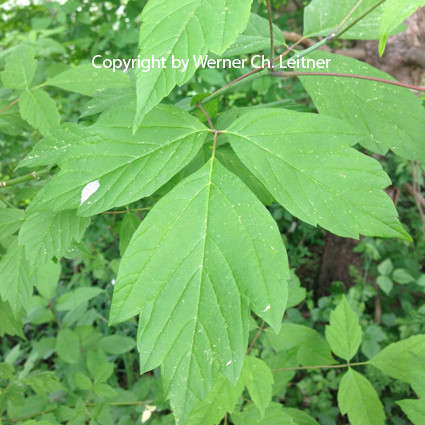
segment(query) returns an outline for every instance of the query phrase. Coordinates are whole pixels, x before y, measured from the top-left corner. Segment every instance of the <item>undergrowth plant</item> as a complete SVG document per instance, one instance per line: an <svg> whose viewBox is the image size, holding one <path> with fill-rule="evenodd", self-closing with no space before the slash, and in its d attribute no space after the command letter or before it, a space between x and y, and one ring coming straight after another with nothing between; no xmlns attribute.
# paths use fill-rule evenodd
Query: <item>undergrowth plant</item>
<svg viewBox="0 0 425 425"><path fill-rule="evenodd" d="M358 239L359 235L412 240L384 189L392 183L374 154L384 155L390 150L404 159L425 161L425 112L420 100L408 89L425 90L400 83L364 62L320 50L321 46L343 39L379 39L379 50L382 55L387 37L402 30L402 21L425 3L421 0L351 1L312 0L304 12L304 36L320 40L305 51L285 43L281 30L272 24L270 3L265 4L269 20L251 12L252 0L217 1L203 0L150 0L142 10L138 53L141 58L164 58L165 67L116 73L85 63L47 73L42 49L53 49L52 30L41 29L23 40L16 36L0 53L2 90L0 123L6 134L33 133L42 137L18 166L20 176L1 181L0 230L4 252L0 264L0 333L22 336L21 319L32 303L34 286L42 303L53 311L52 298L60 311L68 311L102 292L96 285L56 300L55 289L60 273L60 259L88 255L80 241L95 214L127 212L121 224L120 259L110 307L109 326L138 317L137 345L141 375L160 368L163 391L178 424L211 425L220 423L281 425L317 423L307 412L279 403L279 395L297 370L344 369L338 388L338 408L353 425L385 424L385 411L374 387L362 372L366 364L411 386L417 397L396 402L415 425L425 423L424 359L425 335L420 334L390 344L367 361L353 361L362 343L362 331L354 305L341 295L326 327L325 338L307 326L282 321L285 309L301 303L305 294L289 268L285 246L277 226L267 207L276 201L297 219L340 236ZM58 399L43 410L44 422L29 416L29 423L111 423L106 413L100 413L96 396L107 406L126 405L126 400L115 402L116 392L106 383L113 373L110 362L85 340L84 331L60 326L54 348L63 362L76 365L81 351L88 350L85 366L73 369L73 384L90 394L84 399ZM298 77L319 113L292 111L282 102L237 108L220 102L223 96L251 81L279 81ZM212 58L245 57L268 48L268 65L252 70L218 87L213 81L210 90L178 99L178 88L198 75L191 57L208 54ZM3 362L0 377L5 383L0 396L3 423L16 422L16 411L26 387L43 394L42 386L55 381L51 374L16 381L12 361ZM92 98L78 110L80 120L60 114L69 91ZM327 61L330 67L320 70L296 68L288 71L289 60L306 58ZM145 403L141 422L173 423L171 416L153 417L154 403ZM29 191L21 201L7 195L15 185L26 183ZM262 330L269 346L262 355L254 346ZM189 61L186 70L171 68L172 56ZM110 352L134 341L126 336L107 347ZM150 210L142 222L131 210ZM141 198L151 200L138 209ZM380 267L382 277L391 274Z"/></svg>

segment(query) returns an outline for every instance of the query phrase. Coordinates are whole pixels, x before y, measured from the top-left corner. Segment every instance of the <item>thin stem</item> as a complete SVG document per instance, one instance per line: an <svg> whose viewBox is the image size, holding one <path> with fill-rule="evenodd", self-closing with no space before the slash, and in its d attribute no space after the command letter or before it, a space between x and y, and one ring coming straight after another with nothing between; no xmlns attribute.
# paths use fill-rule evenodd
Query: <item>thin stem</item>
<svg viewBox="0 0 425 425"><path fill-rule="evenodd" d="M342 21L332 33L331 36L334 34L337 34L339 31L350 18L361 4L363 1L364 0L359 0L353 8Z"/></svg>
<svg viewBox="0 0 425 425"><path fill-rule="evenodd" d="M274 40L273 29L272 12L270 2L270 0L266 0L267 10L269 23L270 37L270 50L271 50L270 55L270 59L271 65L274 61ZM272 64L269 68L271 71L274 67Z"/></svg>
<svg viewBox="0 0 425 425"><path fill-rule="evenodd" d="M387 0L380 0L379 2L374 5L357 18L350 24L347 27L343 28L335 34L335 33L330 34L327 38L326 36L327 41L332 41L340 37L341 36L350 29L363 19L372 12L378 7L386 1Z"/></svg>
<svg viewBox="0 0 425 425"><path fill-rule="evenodd" d="M206 118L211 130L214 132L216 131L216 130L209 115L202 105L199 103L198 102L197 106L201 111Z"/></svg>
<svg viewBox="0 0 425 425"><path fill-rule="evenodd" d="M51 170L51 168L48 168L37 172L33 172L26 175L9 180L5 181L0 181L0 188L12 186L23 182L35 179L35 180L39 180L40 177L44 175L49 173Z"/></svg>
<svg viewBox="0 0 425 425"><path fill-rule="evenodd" d="M62 329L62 326L58 318L57 313L53 305L52 300L49 300L48 303L48 307L49 309L52 313L54 322L55 322L59 329Z"/></svg>
<svg viewBox="0 0 425 425"><path fill-rule="evenodd" d="M274 59L275 62L279 60L284 57L292 51L300 44L305 40L305 37L301 37L300 39L296 41L293 45L287 48L284 52Z"/></svg>
<svg viewBox="0 0 425 425"><path fill-rule="evenodd" d="M200 102L205 103L209 102L233 88L243 83L244 84L267 75L267 71L264 67L260 67L252 70L247 73L228 83L211 94ZM294 58L301 58L324 45L328 42L325 38L311 47L300 52ZM275 62L279 60L291 51L294 47L302 42L300 39L297 43L289 48L283 53L273 60ZM283 66L287 63L287 60L282 63ZM189 111L193 110L195 106L192 106Z"/></svg>
<svg viewBox="0 0 425 425"><path fill-rule="evenodd" d="M354 20L351 24L335 33L330 34L330 35L307 49L299 53L295 58L300 58L328 43L338 38L355 25L374 10L382 4L386 0L381 0L366 11L360 16ZM265 75L264 68L257 68L259 69L254 69L220 88L204 99L199 103L206 103L214 99L220 95L237 86L242 82L245 83L260 78ZM285 52L274 60L275 62L283 57L295 48L294 47L302 42L306 38L302 38ZM189 111L193 110L193 107L189 109ZM286 64L286 60L283 64Z"/></svg>
<svg viewBox="0 0 425 425"><path fill-rule="evenodd" d="M264 68L256 68L228 83L223 86L215 91L210 95L201 101L202 103L206 103L214 99L220 95L222 93L223 93L227 92L230 87L237 84L239 82L243 80L245 80L252 75L260 72L264 70Z"/></svg>
<svg viewBox="0 0 425 425"><path fill-rule="evenodd" d="M0 114L2 113L11 107L19 101L19 98L17 98L1 110L0 109Z"/></svg>
<svg viewBox="0 0 425 425"><path fill-rule="evenodd" d="M259 329L257 333L250 344L246 352L246 354L248 354L252 348L256 341L259 337L264 328L265 323L264 320L263 320Z"/></svg>
<svg viewBox="0 0 425 425"><path fill-rule="evenodd" d="M369 362L367 361L365 362L361 362L344 364L332 365L324 365L308 366L294 367L288 368L272 369L272 372L291 371L305 370L316 369L328 369L341 368L345 368L355 366L367 365Z"/></svg>
<svg viewBox="0 0 425 425"><path fill-rule="evenodd" d="M128 212L132 212L147 211L151 210L150 206L145 208L129 209L125 210L115 211L107 211L100 213L103 214L111 215L118 214L123 214Z"/></svg>
<svg viewBox="0 0 425 425"><path fill-rule="evenodd" d="M285 72L277 71L272 74L278 77L317 76L337 77L348 78L359 79L377 82L396 86L418 91L425 92L425 88L403 83L397 81L393 81L384 79L361 75L351 74L324 72Z"/></svg>
<svg viewBox="0 0 425 425"><path fill-rule="evenodd" d="M221 133L215 130L213 133L214 138L213 141L212 158L216 157L215 156L217 141L218 135Z"/></svg>
<svg viewBox="0 0 425 425"><path fill-rule="evenodd" d="M197 106L202 112L206 118L209 125L214 138L213 141L212 158L216 157L215 156L217 141L218 135L223 133L221 132L216 130L208 113L207 112L199 102Z"/></svg>
<svg viewBox="0 0 425 425"><path fill-rule="evenodd" d="M142 401L124 402L112 402L108 404L111 406L124 406L145 405L149 404L148 405L152 403L152 400L148 400L146 401ZM95 404L94 406L96 406Z"/></svg>
<svg viewBox="0 0 425 425"><path fill-rule="evenodd" d="M410 161L412 178L412 184L414 192L414 197L417 208L422 222L422 230L423 240L425 240L425 215L421 204L419 201L417 194L419 194L420 196L421 190L420 183L416 176L417 176L417 165L419 168L419 173L418 173L420 176L420 167L418 161Z"/></svg>

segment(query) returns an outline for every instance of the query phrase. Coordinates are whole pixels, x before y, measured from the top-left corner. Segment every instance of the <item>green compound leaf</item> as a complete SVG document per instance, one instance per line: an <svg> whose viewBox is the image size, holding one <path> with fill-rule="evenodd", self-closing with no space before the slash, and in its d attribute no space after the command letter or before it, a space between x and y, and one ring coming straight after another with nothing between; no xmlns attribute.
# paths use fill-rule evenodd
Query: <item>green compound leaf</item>
<svg viewBox="0 0 425 425"><path fill-rule="evenodd" d="M304 36L308 37L317 36L327 36L333 33L334 31L358 3L358 0L312 0L304 11ZM344 39L350 39L373 40L378 38L380 24L383 11L383 6L381 5L343 34L340 37ZM347 21L342 28L346 28L378 2L376 0L364 0Z"/></svg>
<svg viewBox="0 0 425 425"><path fill-rule="evenodd" d="M344 375L339 385L338 394L338 405L342 414L347 414L351 425L384 425L385 421L385 416L383 407L374 388L370 382L364 377L350 368Z"/></svg>
<svg viewBox="0 0 425 425"><path fill-rule="evenodd" d="M5 87L12 89L28 89L33 79L37 66L37 62L34 58L35 54L35 50L31 46L25 45L20 45L13 49L6 59L5 69L1 74L2 81Z"/></svg>
<svg viewBox="0 0 425 425"><path fill-rule="evenodd" d="M16 208L0 208L0 239L4 238L16 232L20 227L25 217L24 211Z"/></svg>
<svg viewBox="0 0 425 425"><path fill-rule="evenodd" d="M270 48L270 31L268 19L263 18L256 14L251 13L246 29L237 37L236 42L232 45L223 53L222 57L239 56L254 53L265 49ZM273 27L273 32L275 45L280 45L284 43L284 38L283 33L275 24Z"/></svg>
<svg viewBox="0 0 425 425"><path fill-rule="evenodd" d="M351 359L357 352L361 343L362 333L357 314L352 309L344 296L334 311L331 312L330 319L330 325L326 326L326 338L332 350L335 354L349 362Z"/></svg>
<svg viewBox="0 0 425 425"><path fill-rule="evenodd" d="M21 308L26 306L33 292L34 277L29 267L28 261L25 257L24 248L18 245L17 241L14 241L8 248L0 263L0 296L2 300L8 302L14 314L17 315Z"/></svg>
<svg viewBox="0 0 425 425"><path fill-rule="evenodd" d="M241 413L233 413L231 416L232 422L236 425L297 425L297 424L288 413L286 413L282 405L277 403L271 403L267 409L264 416L262 416L260 411L256 406L252 404Z"/></svg>
<svg viewBox="0 0 425 425"><path fill-rule="evenodd" d="M170 93L176 84L181 85L190 79L196 69L196 65L193 56L205 55L209 50L220 56L236 39L238 34L244 30L248 22L252 0L234 0L230 2L226 0L182 0L178 2L171 2L167 0L150 0L142 12L139 44L141 60L164 59L164 66L157 64L153 69L139 69L136 74L137 98L137 110L134 129L136 129L144 116L166 96ZM173 67L173 55L175 59L188 61L186 69Z"/></svg>
<svg viewBox="0 0 425 425"><path fill-rule="evenodd" d="M340 236L358 238L359 234L387 237L397 237L412 240L401 225L392 201L383 190L392 182L377 161L348 146L357 142L362 137L351 126L329 117L267 108L245 113L233 123L225 133L237 155L264 185L281 205L298 218L312 225L319 225Z"/></svg>
<svg viewBox="0 0 425 425"><path fill-rule="evenodd" d="M89 96L93 96L98 92L104 91L108 89L123 89L131 87L131 83L128 75L123 72L119 71L114 72L110 69L102 68L96 68L91 64L86 64L82 65L76 66L47 80L45 84L51 86L57 87L65 90L78 93Z"/></svg>
<svg viewBox="0 0 425 425"><path fill-rule="evenodd" d="M420 334L389 345L386 347L372 359L370 361L371 364L386 374L396 379L406 382L411 382L413 374L418 367L418 363L413 361L413 355L422 355L425 351L425 335Z"/></svg>
<svg viewBox="0 0 425 425"><path fill-rule="evenodd" d="M425 400L406 400L396 401L396 402L414 425L423 425L425 422Z"/></svg>
<svg viewBox="0 0 425 425"><path fill-rule="evenodd" d="M73 240L79 242L90 222L89 218L76 217L76 210L58 211L50 211L36 212L27 216L19 232L19 244L25 247L26 255L30 264L45 264L54 257L60 259L68 250Z"/></svg>
<svg viewBox="0 0 425 425"><path fill-rule="evenodd" d="M288 267L285 249L275 222L265 208L241 181L222 166L216 159L212 159L197 172L184 180L157 203L135 233L123 257L115 286L109 323L117 323L140 313L139 323L138 346L142 373L161 365L164 386L178 419L183 423L196 403L205 398L220 370L231 382L236 383L241 370L247 343L249 307L275 329L279 330L287 296Z"/></svg>
<svg viewBox="0 0 425 425"><path fill-rule="evenodd" d="M264 416L266 408L270 405L272 397L272 390L274 379L269 366L262 360L258 358L250 356L246 356L243 372L243 378L252 400L260 412L261 416Z"/></svg>
<svg viewBox="0 0 425 425"><path fill-rule="evenodd" d="M58 127L60 123L60 116L54 100L44 91L40 89L33 89L35 90L23 91L19 99L19 107L22 118L28 122L33 127L40 131L41 135L47 135L51 129Z"/></svg>
<svg viewBox="0 0 425 425"><path fill-rule="evenodd" d="M216 379L207 396L195 406L186 423L186 425L218 425L227 412L232 412L235 407L240 396L241 396L244 389L244 383L242 377L237 381L236 385L233 385L224 375L219 375Z"/></svg>
<svg viewBox="0 0 425 425"><path fill-rule="evenodd" d="M385 154L389 148L398 155L408 159L425 161L425 145L423 136L425 132L425 109L418 98L407 89L378 82L348 78L321 76L300 77L301 81L320 113L332 116L349 122L366 137L358 143L375 153ZM329 68L320 71L338 73L348 73L354 75L360 75L394 81L389 75L363 62L350 58L325 52L313 52L307 58L318 59L330 59Z"/></svg>
<svg viewBox="0 0 425 425"><path fill-rule="evenodd" d="M69 148L65 157L60 163L61 171L37 194L27 211L56 211L77 208L80 216L90 216L115 207L125 205L152 194L192 160L200 149L207 135L207 128L195 118L178 108L167 105L158 105L145 119L134 136L129 126L135 111L132 107L118 109L98 120L97 124L87 129L89 137L84 138L85 142Z"/></svg>
<svg viewBox="0 0 425 425"><path fill-rule="evenodd" d="M384 51L387 39L391 32L395 29L407 18L411 15L419 8L425 5L425 0L387 0L383 6L383 12L379 30L379 53L382 57Z"/></svg>

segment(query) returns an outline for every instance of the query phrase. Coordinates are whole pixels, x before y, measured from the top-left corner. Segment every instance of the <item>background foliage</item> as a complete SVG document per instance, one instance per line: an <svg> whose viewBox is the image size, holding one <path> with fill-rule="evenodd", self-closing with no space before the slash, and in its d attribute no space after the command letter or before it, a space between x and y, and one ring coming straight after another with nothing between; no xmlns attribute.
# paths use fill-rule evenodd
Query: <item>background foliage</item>
<svg viewBox="0 0 425 425"><path fill-rule="evenodd" d="M174 406L174 412L185 424L339 424L424 423L425 371L424 241L423 224L414 198L403 189L406 182L423 185L423 167L413 159L423 159L424 108L403 89L386 87L378 92L387 108L364 112L365 105L377 94L357 81L307 77L299 79L263 78L253 80L204 105L216 127L233 133L219 139L216 157L226 167L241 178L267 208L277 224L288 253L290 269L288 304L280 331L279 318L265 319L277 332L265 325L258 311L246 318L248 354L239 358L241 373L233 386L223 374L215 379L204 400L183 412ZM108 327L113 293L120 261L140 223L152 223L145 217L160 199L165 208L159 226L176 206L175 201L166 204L163 197L189 175L199 170L212 154L212 138L208 136L207 122L200 109L192 110L194 117L166 106L156 109L152 122L179 122L187 139L204 146L189 165L179 162L163 179L128 189L134 196L121 208L117 208L122 191L112 194L110 204L102 204L105 193L99 192L91 205L80 208L82 217L60 205L79 207L81 186L92 181L91 173L111 146L111 140L121 140L127 152L142 133L148 141L163 134L143 120L141 133L132 135L133 117L126 109L134 99L135 75L102 73L93 81L90 58L101 51L109 57L134 58L139 42L139 18L145 1L67 1L4 7L0 23L0 63L2 86L0 90L1 167L0 210L0 415L2 424L131 424L139 422L155 425L176 423L158 366L140 376L139 357L136 347L138 321L128 309L120 319L131 319ZM340 225L328 212L317 218L312 210L278 205L279 193L268 190L270 175L252 175L248 169L249 157L260 157L239 138L257 134L244 124L264 116L262 131L272 131L266 125L270 115L294 128L299 124L296 112L314 112L318 111L344 120L347 115L356 129L350 136L361 152L373 151L396 188L402 189L396 206L403 225L394 224L392 233ZM328 282L324 297L314 290L326 233L318 224L340 235L357 237L359 231L365 235L356 246L362 265L351 268L352 282ZM291 12L282 13L287 1L272 1L274 22L278 27L302 32L303 15L305 36L327 36L347 14L336 1L327 27L317 26L315 7L322 13L328 10L317 0L304 10L302 2ZM164 103L189 109L192 96L211 92L241 76L244 70L199 70L183 87L172 87ZM382 54L388 34L395 32L406 16L389 8L377 25L380 8L362 22L370 37L379 39ZM263 19L263 35L253 49L269 55L267 11L264 3L254 1L251 11ZM339 92L336 84L357 86L358 105L334 107ZM100 142L91 162L78 165L85 140L92 138ZM369 72L366 65L341 59L335 72ZM207 47L219 55L223 49L212 38ZM274 29L279 53L285 48L278 28ZM343 134L346 128L336 119L331 132ZM389 205L379 216L395 217ZM396 144L382 147L375 140L390 140ZM317 127L320 138L320 117L307 125ZM68 147L77 139L80 144L69 155ZM223 170L217 169L217 181L227 178ZM334 41L334 45L350 47L350 41ZM65 151L68 155L59 172L56 164L63 159ZM394 118L395 101L403 114ZM227 190L240 183L228 178ZM399 239L372 238L376 235L403 237ZM352 148L341 153L358 158ZM249 118L238 118L247 106ZM145 113L139 99L139 119ZM251 202L251 193L238 192ZM231 54L244 55L234 46ZM115 128L118 120L128 129ZM363 111L364 120L353 119ZM112 317L119 318L118 310L112 310ZM364 2L365 10L376 2ZM237 327L232 342L239 337ZM331 53L313 53L325 57Z"/></svg>

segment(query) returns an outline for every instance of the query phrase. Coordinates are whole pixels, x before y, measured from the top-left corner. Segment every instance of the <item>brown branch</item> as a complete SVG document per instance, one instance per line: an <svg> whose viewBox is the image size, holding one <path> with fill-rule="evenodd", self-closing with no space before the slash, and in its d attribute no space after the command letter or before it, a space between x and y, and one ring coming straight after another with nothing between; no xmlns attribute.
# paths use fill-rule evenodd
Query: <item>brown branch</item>
<svg viewBox="0 0 425 425"><path fill-rule="evenodd" d="M48 303L48 307L49 309L52 313L54 322L55 322L59 329L63 329L62 328L61 322L60 324L57 314L57 313L52 303L52 300L49 300Z"/></svg>
<svg viewBox="0 0 425 425"><path fill-rule="evenodd" d="M252 348L256 341L260 335L264 328L265 323L264 320L263 320L261 325L257 333L250 344L246 352L246 354L248 354Z"/></svg>
<svg viewBox="0 0 425 425"><path fill-rule="evenodd" d="M381 322L381 316L382 310L381 299L379 293L374 297L374 321L376 324L380 324ZM378 291L377 285L374 285L375 289L377 289Z"/></svg>
<svg viewBox="0 0 425 425"><path fill-rule="evenodd" d="M411 167L411 171L414 194L414 197L417 208L421 219L422 225L423 240L425 240L425 216L422 205L421 204L418 200L418 198L417 194L421 194L421 189L419 181L417 181L416 176L416 169L419 164L417 161L410 161Z"/></svg>
<svg viewBox="0 0 425 425"><path fill-rule="evenodd" d="M0 114L2 113L11 107L19 101L19 98L17 98L8 105L1 110L0 109Z"/></svg>
<svg viewBox="0 0 425 425"><path fill-rule="evenodd" d="M245 79L250 76L263 70L267 67L263 66L252 70L241 76L235 79L213 92L207 99L211 99L217 96L221 91L225 90L231 86ZM276 62L287 55L292 51L300 44L302 44L302 43L304 39L302 38L301 38L291 46L287 48L284 52L275 58L274 57L274 62Z"/></svg>
<svg viewBox="0 0 425 425"><path fill-rule="evenodd" d="M197 103L197 106L201 111L206 118L207 121L209 125L212 132L216 132L216 130L209 115L202 105L201 103Z"/></svg>
<svg viewBox="0 0 425 425"><path fill-rule="evenodd" d="M318 49L324 51L331 52L335 54L354 58L360 60L365 60L367 56L367 53L364 49L360 48L335 49L331 49L328 45L324 45ZM283 31L284 39L289 42L302 44L304 47L308 48L314 45L315 41L309 38L304 38L302 35L295 32L289 32Z"/></svg>
<svg viewBox="0 0 425 425"><path fill-rule="evenodd" d="M413 187L409 183L405 183L404 186L403 186L406 191L412 196L425 208L425 199L421 194L416 192Z"/></svg>
<svg viewBox="0 0 425 425"><path fill-rule="evenodd" d="M270 50L271 50L270 55L270 59L271 65L274 61L274 41L273 28L272 13L271 9L270 0L266 0L267 9L269 25L270 37ZM274 68L272 64L269 68L271 70Z"/></svg>
<svg viewBox="0 0 425 425"><path fill-rule="evenodd" d="M293 32L283 31L283 34L285 41L293 43L300 43L305 47L309 47L313 46L316 42L313 40L309 38L305 38L300 34Z"/></svg>
<svg viewBox="0 0 425 425"><path fill-rule="evenodd" d="M284 72L278 71L273 73L274 76L281 77L316 76L336 77L347 78L359 79L387 84L410 89L418 91L425 92L425 88L390 80L361 75L351 74L324 72L291 72L293 71Z"/></svg>
<svg viewBox="0 0 425 425"><path fill-rule="evenodd" d="M197 103L197 106L202 112L206 118L214 137L213 142L212 157L216 156L215 155L217 141L218 135L222 134L222 132L215 129L215 128L209 115L202 105L201 103Z"/></svg>

